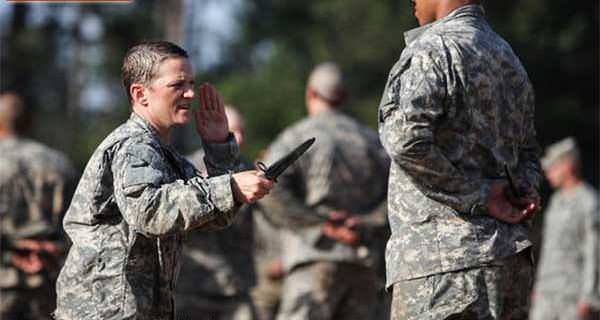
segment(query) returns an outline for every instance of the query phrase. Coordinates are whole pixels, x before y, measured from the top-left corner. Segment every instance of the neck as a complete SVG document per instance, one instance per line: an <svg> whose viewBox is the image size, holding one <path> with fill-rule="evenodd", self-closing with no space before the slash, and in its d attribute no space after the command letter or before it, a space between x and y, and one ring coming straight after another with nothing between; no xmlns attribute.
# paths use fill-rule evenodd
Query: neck
<svg viewBox="0 0 600 320"><path fill-rule="evenodd" d="M471 0L454 0L449 1L441 1L436 12L436 20L442 19L443 18L449 15L450 13L463 6L474 4L475 4L475 2Z"/></svg>
<svg viewBox="0 0 600 320"><path fill-rule="evenodd" d="M569 192L573 191L575 189L583 183L581 179L579 179L579 177L573 175L569 175L565 180L563 183L562 190L563 190L568 193Z"/></svg>
<svg viewBox="0 0 600 320"><path fill-rule="evenodd" d="M151 113L147 112L147 108L142 107L133 105L133 110L136 114L147 121L153 129L155 129L162 143L168 144L170 140L170 128L165 128L160 125L157 121L155 121Z"/></svg>
<svg viewBox="0 0 600 320"><path fill-rule="evenodd" d="M311 102L308 108L308 113L310 117L316 116L324 112L326 112L335 109L331 105L320 99L315 99L315 100Z"/></svg>
<svg viewBox="0 0 600 320"><path fill-rule="evenodd" d="M17 135L14 131L10 130L8 130L0 129L0 140L6 140L8 139L17 137Z"/></svg>

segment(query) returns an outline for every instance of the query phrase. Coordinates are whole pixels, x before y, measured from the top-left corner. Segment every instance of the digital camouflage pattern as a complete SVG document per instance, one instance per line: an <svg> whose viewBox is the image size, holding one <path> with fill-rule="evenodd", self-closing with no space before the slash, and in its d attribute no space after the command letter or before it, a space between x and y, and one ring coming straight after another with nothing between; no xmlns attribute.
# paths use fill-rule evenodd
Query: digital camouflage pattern
<svg viewBox="0 0 600 320"><path fill-rule="evenodd" d="M362 215L367 229L375 229L386 226L384 202L387 188L386 184L389 162L375 132L340 112L333 110L300 121L281 133L269 148L264 162L268 165L281 158L310 137L317 137L313 146L279 177L277 187L272 190L272 196L265 197L261 202L266 205L273 221L283 226L286 230L282 235L284 269L288 271L300 264L317 261L331 261L372 264L372 257L367 246L360 250L325 237L321 232L324 220L316 215L325 215L331 210L344 210L352 214ZM363 238L368 238L368 230Z"/></svg>
<svg viewBox="0 0 600 320"><path fill-rule="evenodd" d="M175 319L173 294L177 277L184 233L196 228L201 231L220 229L231 224L237 210L231 190L230 170L237 161L238 148L231 135L225 144L206 145L208 172L213 178L203 178L191 164L169 146L160 142L158 134L147 121L132 112L130 119L111 133L97 148L87 165L62 224L73 243L57 282L57 308L55 315L57 319Z"/></svg>
<svg viewBox="0 0 600 320"><path fill-rule="evenodd" d="M258 320L274 320L281 300L283 277L273 277L269 272L269 268L278 261L281 261L282 254L281 235L280 228L270 221L269 215L259 201L253 208L252 216L253 218L253 245L254 267L256 271L256 286L252 288L251 294L253 303L255 307Z"/></svg>
<svg viewBox="0 0 600 320"><path fill-rule="evenodd" d="M433 275L416 279L396 282L393 286L391 320L452 319L455 320L496 319L526 320L528 312L528 302L533 282L533 265L529 249L517 255L487 263L479 267Z"/></svg>
<svg viewBox="0 0 600 320"><path fill-rule="evenodd" d="M0 292L1 296L0 319L47 319L54 305L54 291L53 284L58 270L45 270L40 274L29 275L11 265L11 249L17 240L32 238L54 242L59 248L65 245L60 226L60 222L68 203L75 177L75 170L65 155L39 143L25 138L11 138L0 141L0 228L2 260L0 266Z"/></svg>
<svg viewBox="0 0 600 320"><path fill-rule="evenodd" d="M353 290L362 286L374 286L376 279L359 276L365 272L373 273L374 265L383 249L377 241L369 241L379 228L387 228L385 197L386 197L389 162L375 132L337 110L331 110L307 118L293 125L280 134L268 149L264 163L268 165L281 158L307 139L313 137L317 138L313 146L279 177L277 187L272 190L271 195L261 200L273 222L285 228L281 232L283 269L287 273L284 282L281 310L277 319L300 319L310 313L309 319L327 319L341 310L358 310L367 301L374 300L376 290L363 290L362 302L354 299ZM361 233L361 244L357 247L352 247L324 236L321 231L324 224L324 218L330 210L343 210L351 214L359 215L364 223ZM325 262L347 265L356 273L354 277L347 275L343 278L345 282L333 281L327 289L311 292L312 298L305 295L303 290L318 290L317 286L307 287L306 280L311 277L321 278L330 277L331 273L321 274L318 268L313 270L310 264ZM336 307L322 314L317 302L329 298L334 300L327 307ZM341 299L346 294L349 299ZM359 318L364 313L357 313Z"/></svg>
<svg viewBox="0 0 600 320"><path fill-rule="evenodd" d="M182 319L196 319L201 314L207 319L215 320L222 319L252 319L252 309L249 292L255 281L252 252L253 230L251 206L244 206L230 227L219 232L187 232L185 236L181 270L176 292L178 317ZM199 149L187 158L196 167L201 174L206 175L205 153L203 149ZM235 165L234 172L253 169L243 161Z"/></svg>
<svg viewBox="0 0 600 320"><path fill-rule="evenodd" d="M483 7L476 5L467 5L459 8L446 17L406 33L406 46L399 60L391 70L379 109L379 131L382 142L392 160L389 184L388 217L392 232L386 248L387 280L388 287L399 281L472 267L513 255L531 246L528 224L510 225L481 213L489 194L490 184L504 178L503 164L507 163L512 168L521 188L536 190L542 177L538 159L539 152L534 125L534 93L525 70L509 45L493 31L484 18Z"/></svg>
<svg viewBox="0 0 600 320"><path fill-rule="evenodd" d="M330 262L316 262L296 268L284 281L282 303L276 320L309 320L332 319L357 320L372 319L376 302L376 277L374 270L360 265Z"/></svg>
<svg viewBox="0 0 600 320"><path fill-rule="evenodd" d="M585 183L573 190L565 191L557 191L552 197L544 217L543 241L535 287L535 299L531 316L531 320L573 319L569 315L575 315L578 301L589 304L600 310L600 212L598 206L598 192Z"/></svg>

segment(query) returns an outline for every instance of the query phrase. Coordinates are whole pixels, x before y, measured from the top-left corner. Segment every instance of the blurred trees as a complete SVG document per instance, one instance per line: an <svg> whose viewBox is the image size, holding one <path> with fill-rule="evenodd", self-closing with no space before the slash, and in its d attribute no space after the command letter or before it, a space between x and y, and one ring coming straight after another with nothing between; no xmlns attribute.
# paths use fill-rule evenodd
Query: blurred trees
<svg viewBox="0 0 600 320"><path fill-rule="evenodd" d="M336 60L346 72L351 94L346 110L375 128L377 107L388 73L404 46L403 32L417 26L408 1L388 0L373 1L353 0L306 1L246 0L234 18L241 27L236 39L232 41L217 66L199 72L197 82L210 81L216 84L228 103L236 105L247 118L248 136L247 156L254 157L286 126L305 115L304 88L307 75L315 64L327 60ZM130 45L143 39L164 37L178 39L180 30L168 16L183 16L177 9L185 0L158 1L146 0L127 5L50 6L50 17L42 23L31 23L33 4L14 6L9 33L3 33L0 60L0 90L15 89L25 94L38 116L38 123L31 135L67 151L82 167L94 148L108 132L127 117L128 111L124 93L120 87L119 70L122 57ZM487 1L486 7L490 22L497 32L510 42L528 71L537 93L537 124L540 143L546 145L568 135L576 136L583 148L586 176L597 185L599 116L598 87L598 1L528 0L524 1ZM101 82L114 97L104 108L86 108L85 87ZM100 39L89 39L83 26L87 16L101 19L103 34ZM199 146L188 130L183 151ZM71 24L64 23L65 10L76 16ZM201 10L206 0L192 6Z"/></svg>

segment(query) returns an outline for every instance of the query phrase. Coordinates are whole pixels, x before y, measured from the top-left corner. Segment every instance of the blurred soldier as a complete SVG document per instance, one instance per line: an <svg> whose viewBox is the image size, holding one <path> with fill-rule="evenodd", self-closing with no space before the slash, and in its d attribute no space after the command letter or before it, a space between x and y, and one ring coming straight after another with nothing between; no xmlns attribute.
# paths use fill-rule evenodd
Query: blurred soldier
<svg viewBox="0 0 600 320"><path fill-rule="evenodd" d="M244 213L237 217L230 228L221 232L204 233L194 232L189 232L186 239L180 276L177 288L177 312L180 319L241 320L254 318L254 311L250 297L250 289L254 284L255 279L252 254L252 217L250 207L243 207ZM230 106L225 106L225 112L231 132L240 147L244 144L245 135L243 119L236 109ZM206 175L205 153L202 148L192 154L189 159L203 175ZM252 167L244 162L240 162L236 171L246 170Z"/></svg>
<svg viewBox="0 0 600 320"><path fill-rule="evenodd" d="M545 155L542 159L542 164L551 186L557 190L552 197L544 219L543 242L540 262L537 273L533 307L531 314L531 320L598 319L598 312L593 318L593 309L600 310L600 273L599 269L600 257L600 212L598 206L598 192L582 180L580 171L581 165L579 151L573 138L567 138L548 147Z"/></svg>
<svg viewBox="0 0 600 320"><path fill-rule="evenodd" d="M204 144L206 153L205 161L209 178L202 177L198 171L169 145L169 138L172 127L187 124L193 116L191 104L195 94L192 69L184 50L168 41L143 42L129 49L123 61L122 78L132 109L129 120L109 134L96 150L89 161L63 222L66 231L73 243L64 266L57 281L57 319L145 319L152 320L175 319L174 293L182 247L182 236L193 228L199 232L223 228L231 224L241 204L256 201L267 193L274 184L254 170L231 174L238 157L238 146L229 131L221 98L211 85L200 86L201 107L195 114L196 129ZM193 315L200 319L204 315Z"/></svg>
<svg viewBox="0 0 600 320"><path fill-rule="evenodd" d="M280 227L269 219L270 215L261 204L261 202L257 202L254 207L253 211L254 225L254 265L256 272L256 285L252 290L252 298L256 311L258 320L275 320L280 304L282 292L282 284L284 275L281 257L282 256L281 235Z"/></svg>
<svg viewBox="0 0 600 320"><path fill-rule="evenodd" d="M533 273L530 251L529 226L525 221L538 210L539 197L536 190L541 179L538 157L539 152L534 125L534 93L526 72L508 44L494 32L485 20L483 9L476 0L413 0L415 15L421 27L405 33L406 47L390 72L379 109L379 127L381 140L392 160L389 188L389 221L392 233L387 245L387 287L393 287L392 319L526 319L528 311L528 293L531 289ZM504 167L505 163L514 172L516 195L509 191Z"/></svg>
<svg viewBox="0 0 600 320"><path fill-rule="evenodd" d="M303 156L278 179L279 186L272 196L264 199L261 203L266 205L268 212L280 212L280 223L286 230L282 233L283 257L283 268L286 273L280 310L278 320L311 319L371 319L377 292L376 284L377 278L372 265L377 253L369 248L369 238L371 230L386 226L384 201L387 187L386 181L389 163L375 133L338 110L345 98L341 71L335 63L324 63L317 66L310 75L306 90L306 101L309 117L293 125L280 134L268 150L265 163L269 164L280 158L308 138L316 136L316 142Z"/></svg>
<svg viewBox="0 0 600 320"><path fill-rule="evenodd" d="M68 160L63 154L37 142L20 137L26 112L23 102L20 97L13 93L0 94L0 227L2 259L0 266L0 319L9 320L48 319L55 302L54 283L65 246L59 227L74 179L74 170Z"/></svg>

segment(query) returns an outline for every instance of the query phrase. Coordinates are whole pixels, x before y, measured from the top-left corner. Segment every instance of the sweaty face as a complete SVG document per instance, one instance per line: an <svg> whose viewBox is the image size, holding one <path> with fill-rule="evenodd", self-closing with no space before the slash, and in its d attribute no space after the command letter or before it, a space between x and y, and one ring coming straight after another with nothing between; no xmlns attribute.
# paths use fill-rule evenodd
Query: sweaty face
<svg viewBox="0 0 600 320"><path fill-rule="evenodd" d="M171 58L162 62L159 67L156 75L151 84L146 89L146 95L148 102L148 115L150 123L161 132L168 132L170 128L176 125L183 125L189 122L192 116L191 104L194 97L193 78L192 68L188 60L183 58Z"/></svg>
<svg viewBox="0 0 600 320"><path fill-rule="evenodd" d="M439 0L410 0L412 4L415 16L418 22L421 26L428 24L436 20L436 10Z"/></svg>

